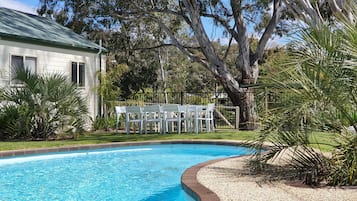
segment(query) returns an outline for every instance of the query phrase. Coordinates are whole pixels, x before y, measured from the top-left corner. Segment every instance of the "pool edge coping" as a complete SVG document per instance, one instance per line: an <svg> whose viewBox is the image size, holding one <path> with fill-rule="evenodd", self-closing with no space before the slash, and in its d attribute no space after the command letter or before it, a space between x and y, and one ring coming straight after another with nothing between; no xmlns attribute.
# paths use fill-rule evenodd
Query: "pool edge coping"
<svg viewBox="0 0 357 201"><path fill-rule="evenodd" d="M216 159L204 162L193 166L185 170L181 177L181 184L184 191L196 200L199 201L220 201L218 195L203 185L198 181L197 176L198 172L203 168L207 166L227 159L227 158Z"/></svg>
<svg viewBox="0 0 357 201"><path fill-rule="evenodd" d="M149 141L140 141L122 142L102 143L98 144L76 145L56 147L40 148L22 149L18 150L14 150L0 151L0 158L8 157L21 156L36 154L41 154L55 152L71 151L82 150L87 150L105 148L123 147L128 146L152 145L159 144L203 144L227 145L232 145L234 146L239 145L244 146L244 141L232 140L153 140Z"/></svg>
<svg viewBox="0 0 357 201"><path fill-rule="evenodd" d="M246 154L242 155L215 159L203 162L196 165L192 166L185 170L181 177L181 184L185 192L195 199L197 201L220 201L220 199L217 194L199 182L197 178L197 175L200 170L205 167L225 160L247 156ZM222 144L222 145L226 145L245 146L242 143L237 141L236 144L230 142L226 144Z"/></svg>

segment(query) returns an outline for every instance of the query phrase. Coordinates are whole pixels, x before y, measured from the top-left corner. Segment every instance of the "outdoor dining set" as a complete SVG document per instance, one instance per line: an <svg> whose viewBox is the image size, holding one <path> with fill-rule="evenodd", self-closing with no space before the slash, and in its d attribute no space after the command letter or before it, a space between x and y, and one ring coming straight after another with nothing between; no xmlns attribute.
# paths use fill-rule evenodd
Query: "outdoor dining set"
<svg viewBox="0 0 357 201"><path fill-rule="evenodd" d="M183 132L192 132L197 133L204 130L208 132L214 131L214 104L211 103L206 105L190 105L168 104L162 104L139 106L115 106L116 120L116 130L119 130L119 123L121 115L125 115L125 130L128 135L132 129L135 133L137 129L141 135L143 133L154 132L161 133L176 132L179 134Z"/></svg>

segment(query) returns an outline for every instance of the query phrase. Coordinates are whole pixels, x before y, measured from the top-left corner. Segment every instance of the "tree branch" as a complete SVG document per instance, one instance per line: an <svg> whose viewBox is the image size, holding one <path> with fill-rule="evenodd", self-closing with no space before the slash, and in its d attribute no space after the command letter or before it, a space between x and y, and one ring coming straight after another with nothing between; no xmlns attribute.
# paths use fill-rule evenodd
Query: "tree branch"
<svg viewBox="0 0 357 201"><path fill-rule="evenodd" d="M190 25L195 35L195 37L201 48L201 50L205 57L209 62L209 64L208 68L216 77L219 76L218 70L219 71L227 71L226 66L216 53L214 48L203 26L201 19L200 10L201 9L197 7L196 1L184 0L182 1L188 11L189 16L191 21Z"/></svg>
<svg viewBox="0 0 357 201"><path fill-rule="evenodd" d="M201 13L202 16L211 18L215 20L221 24L230 34L232 36L236 39L234 40L238 40L238 34L234 29L234 27L231 27L229 24L229 18L226 19L228 20L225 20L221 17L217 15L208 13Z"/></svg>
<svg viewBox="0 0 357 201"><path fill-rule="evenodd" d="M271 19L262 36L259 41L256 51L251 62L251 64L255 63L258 60L262 58L264 51L264 49L269 39L272 35L274 30L280 19L282 7L282 3L281 0L274 0L273 14Z"/></svg>
<svg viewBox="0 0 357 201"><path fill-rule="evenodd" d="M317 11L311 4L309 0L293 0L295 1L289 0L284 0L285 4L295 11L295 14L299 15L306 23L318 23L322 19L321 15Z"/></svg>
<svg viewBox="0 0 357 201"><path fill-rule="evenodd" d="M224 55L223 60L226 60L227 57L230 49L233 37L231 36L229 41L228 46L226 50Z"/></svg>
<svg viewBox="0 0 357 201"><path fill-rule="evenodd" d="M242 4L242 1L230 0L231 5L234 16L234 19L237 26L236 27L238 35L237 41L238 43L239 48L238 63L238 67L241 71L242 73L242 77L248 78L251 77L250 72L250 64L249 57L250 53L249 42L247 34L247 29L244 20L243 12L241 2Z"/></svg>
<svg viewBox="0 0 357 201"><path fill-rule="evenodd" d="M162 44L161 44L154 46L148 47L144 47L129 49L130 50L148 50L157 49L163 47L177 47L174 44L166 43ZM184 47L186 49L191 49L198 50L201 48L199 47L195 47L182 45L182 47Z"/></svg>
<svg viewBox="0 0 357 201"><path fill-rule="evenodd" d="M140 12L145 13L145 12L148 13L159 13L170 14L181 18L185 20L186 23L190 24L190 20L189 19L184 13L184 11L183 13L181 9L181 12L176 12L172 10L167 9L163 9L153 8L151 9L146 9Z"/></svg>
<svg viewBox="0 0 357 201"><path fill-rule="evenodd" d="M209 66L207 62L203 59L195 55L190 51L183 45L181 44L170 30L161 20L153 16L151 16L151 19L155 21L164 31L169 37L174 46L175 46L178 48L192 60L192 61L197 62L203 65L204 67L209 68Z"/></svg>

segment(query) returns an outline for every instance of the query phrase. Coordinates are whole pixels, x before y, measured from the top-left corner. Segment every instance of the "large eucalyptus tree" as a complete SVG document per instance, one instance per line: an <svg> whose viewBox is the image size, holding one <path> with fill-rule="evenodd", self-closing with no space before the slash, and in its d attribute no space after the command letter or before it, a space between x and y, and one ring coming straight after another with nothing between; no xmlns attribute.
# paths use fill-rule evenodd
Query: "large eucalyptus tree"
<svg viewBox="0 0 357 201"><path fill-rule="evenodd" d="M282 4L282 0L266 1L217 1L180 0L176 1L132 1L128 2L120 9L113 13L127 20L143 19L144 18L157 23L157 24L167 36L166 44L170 44L176 46L194 62L199 63L212 73L216 79L223 87L234 105L240 106L241 129L246 129L251 130L257 128L258 114L257 116L256 106L253 89L245 86L257 83L259 71L258 62L262 57L268 41L274 33L274 31L281 31L284 26L278 26L281 18ZM236 60L234 68L239 69L240 74L236 75L232 74L226 60L228 54L220 55L217 51L213 44L213 40L205 28L203 22L204 18L211 19L219 29L225 33L229 41L225 51L228 52L232 43L237 43L239 48L236 53ZM176 24L182 24L190 34L193 39L189 42L180 40L175 31ZM254 34L247 30L254 27L261 31L260 34L255 34L260 39L256 49L251 49L249 36Z"/></svg>
<svg viewBox="0 0 357 201"><path fill-rule="evenodd" d="M91 23L89 27L100 25L106 27L117 28L121 27L121 23L137 24L136 28L131 30L141 30L146 27L148 33L152 30L161 31L160 40L146 48L161 47L169 45L175 46L194 62L199 63L212 73L216 80L220 82L233 104L241 107L240 114L241 129L251 130L257 128L258 117L253 89L245 86L257 84L259 73L259 63L269 40L275 34L281 35L288 30L293 29L289 23L285 23L287 19L295 19L312 20L322 15L329 15L329 12L343 13L343 1L329 0L312 1L308 0L251 0L247 1L227 0L116 0L108 0L92 1L87 5L88 1L64 0L41 0L43 6L39 9L43 14L47 10L51 11L56 2L63 2L70 7L72 5L93 11L87 14L88 20L82 20L84 15L75 15L71 18L64 18L69 23L76 20ZM228 43L225 50L226 54L218 54L209 32L205 29L204 21L211 18L217 31L221 30L228 38ZM227 56L233 42L237 44L236 61L234 66L229 66L227 62ZM185 31L191 36L191 40L181 40L178 33ZM250 37L255 37L258 41L256 48L252 48ZM325 13L315 13L316 7L326 7ZM63 9L67 17L75 9ZM238 69L239 75L233 74L232 68ZM295 15L291 15L289 11L297 11ZM136 31L131 37L137 36Z"/></svg>
<svg viewBox="0 0 357 201"><path fill-rule="evenodd" d="M253 85L257 83L259 75L259 63L262 58L268 42L274 35L281 35L293 29L293 20L299 20L307 22L322 18L328 18L334 15L347 15L351 21L354 18L350 14L347 6L347 2L336 0L323 0L319 1L301 0L289 1L291 0L253 0L249 1L225 0L182 0L162 1L158 0L144 1L133 1L128 2L114 13L126 20L145 19L156 22L166 35L168 40L166 42L177 47L193 61L199 63L212 73L215 78L219 81L230 98L233 104L240 107L240 128L250 130L257 128L258 117L253 89L245 86ZM226 54L220 55L213 44L213 39L209 37L210 33L205 28L203 20L208 19L213 20L214 24L228 36L229 40L225 50ZM176 33L178 23L185 27L192 37L190 43L180 40ZM236 61L234 66L229 66L227 60L227 56L232 43L236 43L238 47L237 51L232 54L236 54ZM253 47L251 37L254 37L258 42L255 49ZM233 68L238 70L238 75L232 73Z"/></svg>

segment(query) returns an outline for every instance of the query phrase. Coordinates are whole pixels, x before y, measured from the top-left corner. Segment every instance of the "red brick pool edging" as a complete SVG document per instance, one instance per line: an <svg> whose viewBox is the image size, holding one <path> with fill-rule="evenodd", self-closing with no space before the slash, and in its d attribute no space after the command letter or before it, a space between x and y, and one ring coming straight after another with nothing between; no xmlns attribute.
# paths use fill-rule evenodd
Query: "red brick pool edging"
<svg viewBox="0 0 357 201"><path fill-rule="evenodd" d="M197 179L197 174L201 168L226 159L225 157L224 159L220 159L212 160L198 164L189 168L182 174L181 179L181 184L186 193L187 193L196 200L203 201L220 201L219 197L212 191L206 187L201 184Z"/></svg>
<svg viewBox="0 0 357 201"><path fill-rule="evenodd" d="M145 145L166 144L206 144L239 146L243 146L245 144L241 141L225 140L159 140L157 141L151 141L129 142L119 142L100 144L96 144L58 147L46 148L26 149L20 150L0 151L0 158L16 156L20 156L36 154L41 154L55 152L98 149L101 148L109 148L131 146ZM201 163L191 167L186 170L181 177L181 184L185 192L187 193L196 200L205 201L218 201L220 200L216 194L198 182L197 178L197 174L200 169L208 165L227 159L228 158L222 158Z"/></svg>

